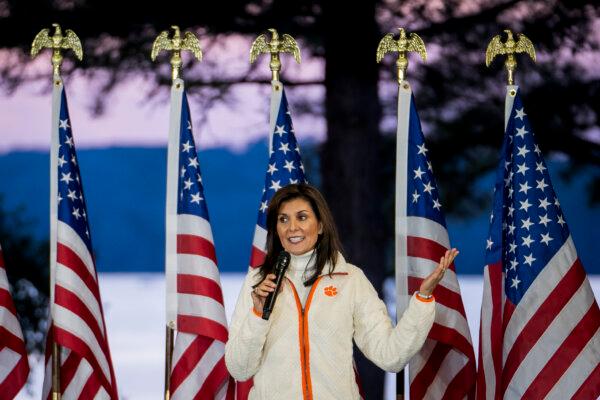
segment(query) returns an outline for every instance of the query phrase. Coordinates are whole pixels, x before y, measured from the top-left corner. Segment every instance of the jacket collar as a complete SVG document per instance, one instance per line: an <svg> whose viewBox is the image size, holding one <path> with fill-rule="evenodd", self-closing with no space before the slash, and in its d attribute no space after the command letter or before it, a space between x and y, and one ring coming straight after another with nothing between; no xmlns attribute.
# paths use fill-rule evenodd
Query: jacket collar
<svg viewBox="0 0 600 400"><path fill-rule="evenodd" d="M337 261L335 267L332 272L335 273L349 273L350 269L348 264L343 256L339 251L338 254ZM327 263L323 269L320 275L322 276L324 275L328 275L330 270L330 263Z"/></svg>

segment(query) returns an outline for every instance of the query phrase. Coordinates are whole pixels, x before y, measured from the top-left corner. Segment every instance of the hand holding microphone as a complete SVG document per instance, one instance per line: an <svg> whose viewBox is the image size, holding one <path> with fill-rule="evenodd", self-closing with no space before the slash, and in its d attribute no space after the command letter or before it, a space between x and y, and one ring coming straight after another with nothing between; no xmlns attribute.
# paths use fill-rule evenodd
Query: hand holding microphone
<svg viewBox="0 0 600 400"><path fill-rule="evenodd" d="M290 254L286 251L282 251L279 255L274 269L274 273L269 274L265 278L251 293L254 305L254 309L257 311L262 311L262 318L268 320L273 308L283 280L284 275L290 261Z"/></svg>

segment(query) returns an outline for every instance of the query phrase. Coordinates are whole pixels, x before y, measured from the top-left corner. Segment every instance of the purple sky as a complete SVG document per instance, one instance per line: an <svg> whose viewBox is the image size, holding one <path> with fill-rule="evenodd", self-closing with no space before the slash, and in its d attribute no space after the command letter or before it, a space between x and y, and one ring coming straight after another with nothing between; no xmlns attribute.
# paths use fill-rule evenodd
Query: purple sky
<svg viewBox="0 0 600 400"><path fill-rule="evenodd" d="M78 75L71 77L64 77L72 124L78 148L117 146L151 146L166 145L169 119L168 89L164 88L155 98L147 99L153 84L140 76L132 76L130 80L117 86L110 94L105 111L100 117L94 117L91 111L94 100L92 95L99 81ZM229 104L221 103L215 104L207 113L206 123L194 129L196 140L201 148L226 147L241 151L249 144L268 137L270 85L245 84L236 86L231 92ZM39 83L22 85L11 97L0 92L0 109L2 132L0 144L0 154L16 150L49 149L51 114L51 93L43 90L44 85ZM247 69L250 39L238 36L225 41L213 38L210 48L204 55L204 60L219 56L218 74L233 75ZM302 96L321 101L324 93L322 88L311 86L304 88L287 88L287 90L298 140L323 140L326 125L321 117L302 116L294 112L294 94L302 90ZM298 66L289 55L282 56L284 83L286 75L297 79L318 79L322 73L322 63L304 54L302 65ZM37 73L47 71L49 80L51 75L50 54L47 50L29 69ZM261 76L269 76L268 56L264 55L257 61ZM191 113L196 123L201 115L200 105L190 96ZM202 63L194 68L202 74ZM168 58L164 56L157 61L167 63Z"/></svg>
<svg viewBox="0 0 600 400"><path fill-rule="evenodd" d="M98 79L90 79L76 72L74 76L65 77L67 93L77 148L117 146L160 146L166 144L169 118L168 88L163 88L156 97L148 98L153 82L141 75L132 75L130 80L119 85L110 93L105 112L99 118L92 115L91 109L103 75L97 71ZM270 85L245 84L236 86L228 96L229 102L216 104L208 111L205 123L199 127L198 123L202 113L201 106L190 97L191 112L194 119L196 141L201 148L225 147L242 152L247 145L267 138L269 111ZM0 117L2 132L0 154L16 150L45 150L49 147L51 112L51 94L43 89L48 86L38 82L21 86L11 97L0 91ZM200 36L204 52L204 62L194 65L194 70L182 72L209 80L213 77L224 79L241 76L249 69L248 56L253 37L239 35ZM294 106L302 97L322 106L324 88L319 86L286 88L291 108L298 140L323 140L326 128L324 119L319 116L299 115ZM296 80L323 80L324 69L322 61L303 50L301 65L297 65L289 53L282 56L282 77ZM591 78L600 75L600 53L589 50L571 54L562 54L559 61L555 57L542 53L538 53L538 62L571 62L583 66ZM28 75L51 74L50 52L46 50L34 62L25 67ZM257 60L257 71L250 76L264 78L270 76L267 54ZM395 96L396 85L380 82L381 97ZM600 130L596 128L584 133L587 138L600 144ZM381 125L389 130L395 129L396 115L384 118ZM434 43L427 46L429 61L438 58L439 50ZM0 62L15 58L6 50L0 50ZM156 60L167 67L169 58L163 54ZM600 43L600 19L596 25L598 34L593 41ZM411 57L411 68L417 68L421 61ZM192 56L184 53L184 61ZM300 49L307 48L299 41Z"/></svg>
<svg viewBox="0 0 600 400"><path fill-rule="evenodd" d="M91 112L92 100L87 93L89 83L86 79L80 78L67 83L66 87L73 127L78 148L114 146L150 146L166 144L168 128L169 110L168 102L145 103L145 95L150 89L149 85L140 79L134 79L118 87L111 95L105 113L99 117L94 117ZM206 124L194 131L201 147L226 147L241 150L250 143L267 138L270 89L246 85L233 90L237 104L229 106L225 104L216 105L208 112ZM0 144L0 154L17 149L49 149L51 114L51 94L42 92L31 87L24 87L10 97L0 97L0 108L2 116L2 140ZM296 130L299 140L314 139L321 140L324 135L324 122L318 118L296 116L293 111L293 96L289 95ZM192 116L199 115L198 105L190 99Z"/></svg>

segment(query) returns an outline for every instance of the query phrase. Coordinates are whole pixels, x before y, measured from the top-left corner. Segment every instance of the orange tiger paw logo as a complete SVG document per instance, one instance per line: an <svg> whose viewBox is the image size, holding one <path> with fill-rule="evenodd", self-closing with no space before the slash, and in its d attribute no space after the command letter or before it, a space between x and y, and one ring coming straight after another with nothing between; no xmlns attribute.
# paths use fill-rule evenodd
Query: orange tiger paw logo
<svg viewBox="0 0 600 400"><path fill-rule="evenodd" d="M324 288L324 293L328 296L332 297L337 295L337 291L336 287L332 286L329 286Z"/></svg>

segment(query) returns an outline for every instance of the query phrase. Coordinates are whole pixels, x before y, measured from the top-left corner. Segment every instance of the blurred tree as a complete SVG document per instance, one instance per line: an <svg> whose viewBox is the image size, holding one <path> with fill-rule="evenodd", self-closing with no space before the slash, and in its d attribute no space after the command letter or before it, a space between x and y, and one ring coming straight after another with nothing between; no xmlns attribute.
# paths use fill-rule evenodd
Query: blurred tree
<svg viewBox="0 0 600 400"><path fill-rule="evenodd" d="M501 56L494 62L489 70L485 67L484 52L488 42L505 27L527 34L536 47L538 62L534 64L524 57L519 57L516 80L523 90L523 97L541 149L546 153L559 153L569 157L573 174L585 166L600 165L600 124L600 72L597 67L600 51L600 5L591 1L489 1L471 2L456 0L439 7L424 1L405 2L395 13L405 25L412 26L425 38L431 56L428 62L412 68L411 77L418 83L416 98L429 138L432 159L447 208L455 214L467 216L480 211L486 205L473 182L495 165L502 137L504 90L506 75ZM591 178L598 187L600 175Z"/></svg>
<svg viewBox="0 0 600 400"><path fill-rule="evenodd" d="M13 298L19 319L22 325L28 351L41 353L44 348L44 340L47 330L49 283L48 267L49 251L49 245L47 241L38 241L29 234L29 226L33 223L22 218L22 207L8 211L4 209L2 200L0 196L0 242Z"/></svg>
<svg viewBox="0 0 600 400"><path fill-rule="evenodd" d="M118 0L0 0L0 87L11 93L25 81L48 79L48 71L35 69L27 56L32 39L39 30L55 21L76 31L84 43L86 56L82 64L66 63L63 70L65 77L75 69L103 83L98 93L95 112L102 112L104 95L131 74L142 75L156 83L157 92L170 84L169 68L149 62L149 50L157 33L173 24L200 32L206 53L227 34L239 33L250 42L262 30L272 26L303 41L303 53L324 59L323 80L287 80L287 86L316 86L325 88L324 108L303 104L302 109L323 114L327 122L327 139L321 150L321 186L330 203L350 260L363 268L376 287L380 290L385 266L390 266L390 257L384 257L393 236L393 178L396 99L392 56L386 59L383 68L375 65L375 51L379 38L401 25L420 34L428 45L429 57L427 64L412 59L408 77L412 82L446 212L473 216L485 208L487 196L477 191L475 181L494 167L502 138L504 75L500 59L489 70L484 67L484 52L488 41L506 27L526 33L538 50L538 65L520 59L516 76L543 152L564 154L571 159L571 174L583 167L599 165L600 74L597 68L600 41L599 6L596 1L517 0L383 1L376 0L355 2L303 0L290 2L267 0L213 2L205 6L190 6L188 2L129 1L126 8ZM206 57L201 69L185 68L188 88L205 110L214 101L227 101L230 86L237 84L268 84L269 77L257 71L255 65L232 74L223 71L217 58ZM598 202L599 173L590 181L591 199ZM381 378L368 377L372 387L378 387ZM378 398L381 391L367 393L367 398ZM301 98L292 97L292 103L301 103Z"/></svg>

